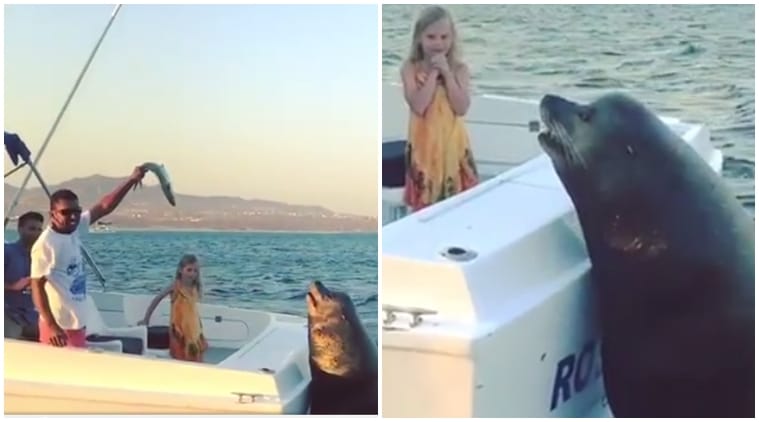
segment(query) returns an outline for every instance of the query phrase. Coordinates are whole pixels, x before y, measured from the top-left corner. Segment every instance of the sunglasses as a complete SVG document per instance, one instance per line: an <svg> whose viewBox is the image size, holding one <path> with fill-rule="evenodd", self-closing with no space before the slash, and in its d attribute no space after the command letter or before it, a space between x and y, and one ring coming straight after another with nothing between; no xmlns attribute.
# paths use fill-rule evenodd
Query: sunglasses
<svg viewBox="0 0 759 422"><path fill-rule="evenodd" d="M64 216L78 215L82 213L82 209L80 208L71 208L69 209L60 209L56 210L56 212Z"/></svg>

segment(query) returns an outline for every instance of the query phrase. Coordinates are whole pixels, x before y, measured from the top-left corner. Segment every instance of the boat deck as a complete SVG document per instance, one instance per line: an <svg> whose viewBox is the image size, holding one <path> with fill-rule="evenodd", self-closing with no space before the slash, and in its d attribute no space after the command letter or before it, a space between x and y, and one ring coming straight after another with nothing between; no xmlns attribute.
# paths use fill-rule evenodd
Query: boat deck
<svg viewBox="0 0 759 422"><path fill-rule="evenodd" d="M238 349L231 348L215 347L210 346L205 353L203 363L209 363L207 364L217 365L237 351ZM148 349L145 355L151 357L165 359L172 359L168 349Z"/></svg>

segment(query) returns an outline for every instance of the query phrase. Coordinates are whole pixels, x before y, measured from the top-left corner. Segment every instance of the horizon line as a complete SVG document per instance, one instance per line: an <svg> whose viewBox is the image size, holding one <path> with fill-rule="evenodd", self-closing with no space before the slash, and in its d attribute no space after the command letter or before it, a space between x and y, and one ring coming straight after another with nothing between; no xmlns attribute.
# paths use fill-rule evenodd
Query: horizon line
<svg viewBox="0 0 759 422"><path fill-rule="evenodd" d="M263 198L248 198L241 196L217 195L191 194L174 191L174 195L178 195L205 198L224 198L239 199L245 201L263 201L290 206L309 207L318 207L338 215L342 215L379 220L379 216L365 214L344 212L335 210L324 205L320 205L286 202ZM76 179L85 179L99 177L111 179L126 179L126 177L110 176L99 174L92 174L94 175L71 178L61 182L50 184L46 183L48 187L61 185ZM32 189L43 189L38 180L31 180L25 189L26 192ZM153 183L143 183L141 189L150 188L160 188L160 183L153 181ZM20 187L4 180L4 185L10 186L18 190ZM28 185L37 182L37 186L31 187Z"/></svg>

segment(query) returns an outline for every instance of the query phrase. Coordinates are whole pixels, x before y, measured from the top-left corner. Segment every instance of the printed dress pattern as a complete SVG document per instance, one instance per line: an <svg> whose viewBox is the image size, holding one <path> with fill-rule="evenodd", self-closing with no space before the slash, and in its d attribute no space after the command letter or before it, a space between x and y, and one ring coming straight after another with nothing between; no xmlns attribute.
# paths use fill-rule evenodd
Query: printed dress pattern
<svg viewBox="0 0 759 422"><path fill-rule="evenodd" d="M423 117L411 112L409 124L409 138L406 150L406 171L404 201L412 210L416 211L457 194L477 185L479 178L471 150L470 141L462 116L455 115L448 99L445 87L439 82L431 102ZM420 87L426 81L427 72L417 69L417 83Z"/></svg>
<svg viewBox="0 0 759 422"><path fill-rule="evenodd" d="M208 344L202 332L202 327L198 310L198 291L193 287L187 287L176 281L171 294L171 326L169 336L170 355L176 359L188 361L202 362L204 353L208 349Z"/></svg>

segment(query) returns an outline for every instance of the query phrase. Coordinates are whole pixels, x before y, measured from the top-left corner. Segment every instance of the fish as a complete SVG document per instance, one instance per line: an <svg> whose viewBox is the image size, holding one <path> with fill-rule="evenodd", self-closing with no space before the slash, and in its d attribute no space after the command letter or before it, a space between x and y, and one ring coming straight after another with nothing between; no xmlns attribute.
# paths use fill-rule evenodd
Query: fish
<svg viewBox="0 0 759 422"><path fill-rule="evenodd" d="M168 173L163 164L159 164L152 162L147 162L141 165L144 170L149 171L155 174L160 184L161 189L168 202L173 206L176 206L176 201ZM142 186L142 181L133 188L136 190L137 186Z"/></svg>

